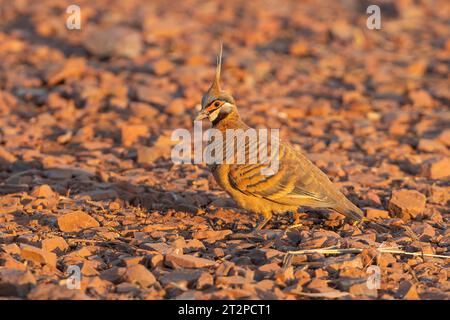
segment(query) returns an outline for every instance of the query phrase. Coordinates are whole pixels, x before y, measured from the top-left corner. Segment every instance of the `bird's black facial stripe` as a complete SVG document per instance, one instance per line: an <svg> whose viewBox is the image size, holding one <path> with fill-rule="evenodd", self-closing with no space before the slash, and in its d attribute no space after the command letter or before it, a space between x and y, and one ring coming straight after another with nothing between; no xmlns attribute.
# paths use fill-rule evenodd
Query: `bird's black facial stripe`
<svg viewBox="0 0 450 320"><path fill-rule="evenodd" d="M222 104L222 103L218 101L215 101L213 102L207 107L204 109L209 113L210 113L214 111L219 108Z"/></svg>

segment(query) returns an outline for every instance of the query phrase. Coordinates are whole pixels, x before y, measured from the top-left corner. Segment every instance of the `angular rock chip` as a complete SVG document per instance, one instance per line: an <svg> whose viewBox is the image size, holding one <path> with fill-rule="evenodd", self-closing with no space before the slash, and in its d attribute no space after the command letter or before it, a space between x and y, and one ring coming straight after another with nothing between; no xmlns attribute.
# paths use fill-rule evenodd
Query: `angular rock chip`
<svg viewBox="0 0 450 320"><path fill-rule="evenodd" d="M195 239L221 240L223 239L228 235L234 233L230 230L222 230L216 231L212 230L208 230L206 231L198 231L196 232L191 236Z"/></svg>
<svg viewBox="0 0 450 320"><path fill-rule="evenodd" d="M56 254L30 245L23 244L19 247L21 247L21 254L20 254L22 258L27 260L32 261L37 264L46 264L54 268L56 267L56 261L57 259Z"/></svg>
<svg viewBox="0 0 450 320"><path fill-rule="evenodd" d="M423 212L425 208L426 201L426 197L421 193L415 190L402 189L393 191L388 206L390 212L404 220L408 220L415 217Z"/></svg>
<svg viewBox="0 0 450 320"><path fill-rule="evenodd" d="M74 211L76 212L71 212L58 217L57 221L59 229L64 232L77 232L81 231L85 229L99 227L99 223L93 218L89 215L81 211Z"/></svg>
<svg viewBox="0 0 450 320"><path fill-rule="evenodd" d="M24 298L28 293L35 285L36 281L33 275L29 271L25 270L11 269L0 267L0 296L16 296Z"/></svg>
<svg viewBox="0 0 450 320"><path fill-rule="evenodd" d="M186 268L206 268L214 265L216 263L215 262L207 259L191 256L193 255L175 254L168 254L165 259L166 264L173 268L179 268L177 267Z"/></svg>
<svg viewBox="0 0 450 320"><path fill-rule="evenodd" d="M131 266L127 268L125 275L126 282L127 281L131 283L135 283L145 288L148 287L156 282L156 279L154 275L144 266L140 264L136 264Z"/></svg>
<svg viewBox="0 0 450 320"><path fill-rule="evenodd" d="M42 242L42 249L49 252L57 251L62 252L66 251L69 247L69 246L63 237L53 237L48 239L44 239Z"/></svg>

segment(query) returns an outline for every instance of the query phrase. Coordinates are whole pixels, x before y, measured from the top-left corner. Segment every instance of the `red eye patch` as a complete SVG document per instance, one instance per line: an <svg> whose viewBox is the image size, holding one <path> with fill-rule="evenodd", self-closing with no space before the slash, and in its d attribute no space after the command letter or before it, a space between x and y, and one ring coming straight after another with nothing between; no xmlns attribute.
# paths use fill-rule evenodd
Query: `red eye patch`
<svg viewBox="0 0 450 320"><path fill-rule="evenodd" d="M213 104L209 106L206 108L207 113L208 112L211 112L218 108L218 106L216 106Z"/></svg>

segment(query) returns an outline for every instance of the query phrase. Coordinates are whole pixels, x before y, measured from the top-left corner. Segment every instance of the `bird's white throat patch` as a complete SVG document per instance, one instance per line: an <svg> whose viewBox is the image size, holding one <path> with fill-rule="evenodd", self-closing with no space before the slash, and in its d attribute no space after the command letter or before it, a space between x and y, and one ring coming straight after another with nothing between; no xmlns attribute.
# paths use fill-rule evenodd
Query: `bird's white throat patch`
<svg viewBox="0 0 450 320"><path fill-rule="evenodd" d="M224 103L223 105L208 115L208 119L212 122L216 120L220 113L229 113L232 111L233 105L229 103Z"/></svg>

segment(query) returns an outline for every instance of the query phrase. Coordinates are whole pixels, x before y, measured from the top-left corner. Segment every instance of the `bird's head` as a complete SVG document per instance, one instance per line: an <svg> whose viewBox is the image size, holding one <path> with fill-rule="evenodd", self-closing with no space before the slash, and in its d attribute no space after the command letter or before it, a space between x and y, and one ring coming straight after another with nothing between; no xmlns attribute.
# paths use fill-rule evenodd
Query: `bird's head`
<svg viewBox="0 0 450 320"><path fill-rule="evenodd" d="M231 95L225 91L221 90L220 85L221 62L222 60L222 43L221 45L219 54L217 60L216 71L214 80L207 92L203 95L201 103L201 109L194 121L199 121L207 118L214 124L218 122L226 117L231 113L237 112L237 110L234 99Z"/></svg>

